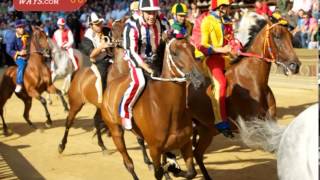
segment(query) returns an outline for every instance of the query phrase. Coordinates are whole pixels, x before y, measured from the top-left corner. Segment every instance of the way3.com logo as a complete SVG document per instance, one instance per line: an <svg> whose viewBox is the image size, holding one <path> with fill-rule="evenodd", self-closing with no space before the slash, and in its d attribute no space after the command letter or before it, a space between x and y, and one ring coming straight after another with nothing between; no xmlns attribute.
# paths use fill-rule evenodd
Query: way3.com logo
<svg viewBox="0 0 320 180"><path fill-rule="evenodd" d="M13 0L14 5L17 10L22 11L74 11L78 9L83 5L85 4L87 0Z"/></svg>

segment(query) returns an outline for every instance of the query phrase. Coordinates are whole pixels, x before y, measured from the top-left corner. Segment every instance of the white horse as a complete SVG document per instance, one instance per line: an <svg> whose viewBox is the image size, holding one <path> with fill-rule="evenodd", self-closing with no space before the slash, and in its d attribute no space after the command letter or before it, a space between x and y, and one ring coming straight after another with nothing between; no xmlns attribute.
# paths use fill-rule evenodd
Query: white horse
<svg viewBox="0 0 320 180"><path fill-rule="evenodd" d="M247 122L240 119L239 121L240 129L240 135L244 143L248 145L249 147L263 149L267 151L276 153L277 161L277 168L279 180L318 180L318 154L319 110L318 103L311 106L298 115L287 127L280 127L275 121L269 120L264 121L258 120Z"/></svg>
<svg viewBox="0 0 320 180"><path fill-rule="evenodd" d="M55 67L52 73L52 80L54 83L57 79L62 78L64 78L64 84L63 82L62 92L65 93L67 92L70 86L72 74L74 72L74 68L70 58L69 57L67 51L60 48L58 46L52 39L49 39L49 44L51 48L52 59ZM82 54L79 50L75 49L74 50L74 54L76 57L78 61L79 68L81 68L83 64L83 60L84 58Z"/></svg>

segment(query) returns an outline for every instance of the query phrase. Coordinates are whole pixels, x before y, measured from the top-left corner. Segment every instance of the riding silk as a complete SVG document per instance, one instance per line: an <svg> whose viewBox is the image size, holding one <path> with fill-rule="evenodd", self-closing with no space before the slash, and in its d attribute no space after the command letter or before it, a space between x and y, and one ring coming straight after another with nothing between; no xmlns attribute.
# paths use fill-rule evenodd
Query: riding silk
<svg viewBox="0 0 320 180"><path fill-rule="evenodd" d="M131 18L126 23L123 36L124 36L123 46L125 49L125 60L128 60L130 71L131 82L128 88L125 92L122 101L120 105L120 116L123 118L131 119L132 115L132 109L134 104L138 98L145 86L145 79L143 74L143 70L139 66L146 58L151 57L155 54L160 43L161 35L163 31L161 27L161 23L158 18L156 22L153 26L147 25L144 21L143 17L140 16L139 18L135 20Z"/></svg>
<svg viewBox="0 0 320 180"><path fill-rule="evenodd" d="M12 33L8 34L8 41L6 47L6 51L15 61L17 65L18 66L17 71L16 83L22 85L23 83L23 78L24 70L26 66L27 62L27 56L22 56L18 55L18 51L25 50L27 50L28 46L29 39L29 35L26 34L21 36L15 33Z"/></svg>
<svg viewBox="0 0 320 180"><path fill-rule="evenodd" d="M60 48L63 48L67 50L69 57L72 61L73 65L76 71L79 67L78 68L78 64L75 58L74 53L72 46L74 42L73 34L72 33L70 29L64 28L63 30L59 29L54 32L53 39L57 44Z"/></svg>
<svg viewBox="0 0 320 180"><path fill-rule="evenodd" d="M102 103L102 94L103 90L106 86L106 83L107 69L110 63L108 61L110 57L104 52L101 53L92 61L96 63L92 64L91 69L97 78L96 81L95 86L97 91L98 97L98 103ZM98 36L90 27L85 33L83 41L81 43L81 48L84 54L88 55L89 57L91 53L95 48L99 47L102 42L102 37ZM103 28L102 31L102 36L106 36L110 37L110 29L108 28Z"/></svg>
<svg viewBox="0 0 320 180"><path fill-rule="evenodd" d="M196 47L197 51L202 53L196 53L196 58L203 59L204 56L207 57L206 62L208 69L212 75L212 79L214 86L213 93L210 93L212 97L211 98L213 104L213 108L216 122L218 123L227 119L226 106L225 108L226 85L226 79L224 74L225 64L225 58L223 54L217 54L213 52L212 47L222 47L228 44L233 38L232 24L231 24L229 19L223 17L219 17L216 12L212 12L208 15L204 14L201 16L202 20L200 24L200 32L193 32L192 39L193 43Z"/></svg>

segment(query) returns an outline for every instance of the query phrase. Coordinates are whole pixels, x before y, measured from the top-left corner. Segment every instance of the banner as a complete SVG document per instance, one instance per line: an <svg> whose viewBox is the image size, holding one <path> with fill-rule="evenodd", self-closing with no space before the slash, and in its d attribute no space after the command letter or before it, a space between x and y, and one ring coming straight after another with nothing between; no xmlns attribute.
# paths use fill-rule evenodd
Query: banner
<svg viewBox="0 0 320 180"><path fill-rule="evenodd" d="M86 3L86 0L13 0L14 6L16 10L21 11L73 11L77 10L83 5Z"/></svg>

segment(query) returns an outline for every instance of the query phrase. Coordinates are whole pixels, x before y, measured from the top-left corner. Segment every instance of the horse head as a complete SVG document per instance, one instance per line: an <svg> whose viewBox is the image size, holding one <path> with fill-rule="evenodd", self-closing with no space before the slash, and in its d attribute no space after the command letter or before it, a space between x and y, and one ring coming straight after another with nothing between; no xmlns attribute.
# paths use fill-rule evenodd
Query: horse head
<svg viewBox="0 0 320 180"><path fill-rule="evenodd" d="M294 74L298 73L301 63L298 58L293 48L292 41L292 35L286 27L278 23L273 23L264 17L254 12L246 12L243 16L240 22L238 30L236 34L236 38L241 41L247 51L252 52L258 55L261 55L261 59L276 63L277 65L282 67L285 75Z"/></svg>
<svg viewBox="0 0 320 180"><path fill-rule="evenodd" d="M196 60L194 54L194 47L185 39L174 39L176 38L169 40L166 45L165 55L163 60L163 64L162 77L170 78L174 78L178 77L182 78L186 78L187 81L191 81L191 82L197 89L204 81L204 77L200 72L200 68L196 62Z"/></svg>
<svg viewBox="0 0 320 180"><path fill-rule="evenodd" d="M281 66L285 75L293 74L297 74L299 71L301 63L298 58L298 57L295 52L292 44L292 40L293 36L292 35L286 27L282 25L277 23L273 24L269 21L265 27L262 31L261 33L265 34L264 37L264 52L269 55L270 58L275 60L274 62L279 66Z"/></svg>
<svg viewBox="0 0 320 180"><path fill-rule="evenodd" d="M46 35L43 31L43 30L39 28L35 28L32 34L30 50L30 53L39 53L45 57L49 58L50 56L50 47L47 36Z"/></svg>

